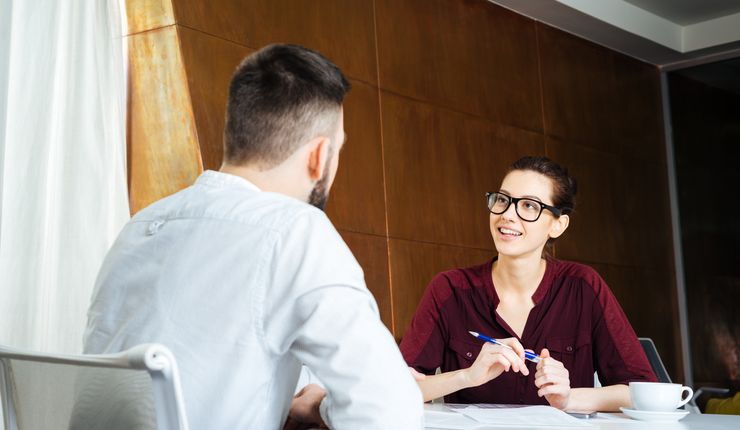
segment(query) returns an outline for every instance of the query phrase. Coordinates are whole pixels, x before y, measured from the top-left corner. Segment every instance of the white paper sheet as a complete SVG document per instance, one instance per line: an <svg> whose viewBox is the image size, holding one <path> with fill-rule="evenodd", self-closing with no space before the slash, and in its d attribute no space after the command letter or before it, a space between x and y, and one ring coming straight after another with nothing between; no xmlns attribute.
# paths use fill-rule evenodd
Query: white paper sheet
<svg viewBox="0 0 740 430"><path fill-rule="evenodd" d="M472 430L482 426L481 424L470 418L457 412L450 411L448 412L433 410L425 410L424 418L425 420L425 429L440 429L463 430Z"/></svg>
<svg viewBox="0 0 740 430"><path fill-rule="evenodd" d="M573 417L555 408L548 406L533 406L510 408L483 408L473 405L463 408L454 410L460 413L490 427L504 426L509 427L550 427L557 428L561 427L576 428L590 428L594 426L586 420L581 420Z"/></svg>

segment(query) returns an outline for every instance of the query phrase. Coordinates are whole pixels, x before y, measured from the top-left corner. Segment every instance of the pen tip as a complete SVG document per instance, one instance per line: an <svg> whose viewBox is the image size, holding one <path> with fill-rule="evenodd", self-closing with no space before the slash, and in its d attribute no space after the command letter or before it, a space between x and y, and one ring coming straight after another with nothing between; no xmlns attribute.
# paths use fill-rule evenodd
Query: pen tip
<svg viewBox="0 0 740 430"><path fill-rule="evenodd" d="M473 331L469 331L470 334L477 337L479 335L478 333Z"/></svg>

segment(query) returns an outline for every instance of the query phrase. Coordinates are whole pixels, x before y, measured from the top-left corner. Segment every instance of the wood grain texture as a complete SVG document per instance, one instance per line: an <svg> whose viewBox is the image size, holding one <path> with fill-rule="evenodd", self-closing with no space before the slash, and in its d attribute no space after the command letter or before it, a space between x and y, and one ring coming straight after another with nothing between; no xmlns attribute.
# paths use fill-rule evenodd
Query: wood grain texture
<svg viewBox="0 0 740 430"><path fill-rule="evenodd" d="M392 330L393 324L391 293L389 278L388 255L388 241L386 237L352 232L343 230L339 231L365 273L365 281L368 288L376 299L382 320L389 330Z"/></svg>
<svg viewBox="0 0 740 430"><path fill-rule="evenodd" d="M614 78L614 58L609 50L542 24L537 24L541 69L544 125L546 134L553 137L607 152L618 152L618 146L613 144L612 137L616 132L616 123L621 120L613 118L620 107L616 101Z"/></svg>
<svg viewBox="0 0 740 430"><path fill-rule="evenodd" d="M213 0L207 1L173 0L176 18L179 25L199 30L256 50L271 43L295 43L317 50L335 62L348 76L376 85L378 80L375 60L374 18L372 1L323 0L319 2L311 0Z"/></svg>
<svg viewBox="0 0 740 430"><path fill-rule="evenodd" d="M184 27L177 27L185 70L188 80L188 86L198 133L198 142L202 157L204 169L218 170L221 164L223 155L223 131L229 82L234 71L244 57L251 53L251 50L240 45Z"/></svg>
<svg viewBox="0 0 740 430"><path fill-rule="evenodd" d="M667 173L663 164L638 160L599 151L569 142L564 142L547 137L547 150L552 159L567 167L571 175L578 181L579 189L576 198L576 209L567 232L556 242L556 255L560 258L580 261L640 267L666 271L673 270L670 212L667 190ZM656 222L647 222L648 218Z"/></svg>
<svg viewBox="0 0 740 430"><path fill-rule="evenodd" d="M378 59L380 87L384 90L529 130L542 131L542 125L537 58L537 48L534 22L484 0L451 1L447 0L377 0Z"/></svg>
<svg viewBox="0 0 740 430"><path fill-rule="evenodd" d="M615 106L612 118L614 122L614 134L611 139L622 156L660 164L666 157L665 153L662 102L660 78L660 72L655 66L643 63L614 52L614 56Z"/></svg>
<svg viewBox="0 0 740 430"><path fill-rule="evenodd" d="M129 114L128 158L130 207L133 213L160 199L192 184L202 170L202 165L196 129L183 61L181 56L175 26L170 26L152 31L129 36L130 97Z"/></svg>
<svg viewBox="0 0 740 430"><path fill-rule="evenodd" d="M523 155L544 153L543 139L540 134L500 125L496 123L383 92L381 102L383 122L389 232L390 237L492 250L485 193L498 188L508 166Z"/></svg>
<svg viewBox="0 0 740 430"><path fill-rule="evenodd" d="M569 230L554 248L557 257L595 264L608 280L641 334L649 334L666 353L666 365L675 372L681 369L676 314L672 255L659 77L655 68L508 11L485 0L213 0L209 2L184 0L127 0L130 35L131 89L129 162L132 211L190 184L204 167L217 169L222 159L222 133L227 85L234 68L245 55L273 42L297 43L320 51L339 65L355 86L345 102L345 128L349 137L326 211L364 268L367 284L377 298L382 318L399 340L429 279L441 270L480 263L494 255L483 194L498 187L508 165L522 155L545 154L569 167L580 183L579 202ZM660 321L652 327L646 316L659 298Z"/></svg>
<svg viewBox="0 0 740 430"><path fill-rule="evenodd" d="M126 35L128 35L159 28L175 24L175 20L172 3L172 0L125 0L127 27Z"/></svg>
<svg viewBox="0 0 740 430"><path fill-rule="evenodd" d="M383 158L381 140L379 100L377 88L361 82L352 80L352 88L345 99L344 110L345 131L348 137L340 154L339 167L326 210L331 220L341 229L378 235L387 235L385 198L383 170Z"/></svg>
<svg viewBox="0 0 740 430"><path fill-rule="evenodd" d="M394 315L394 334L399 342L411 320L418 304L429 282L440 272L460 267L467 267L484 263L489 260L495 255L494 251L395 239L390 239L390 267Z"/></svg>

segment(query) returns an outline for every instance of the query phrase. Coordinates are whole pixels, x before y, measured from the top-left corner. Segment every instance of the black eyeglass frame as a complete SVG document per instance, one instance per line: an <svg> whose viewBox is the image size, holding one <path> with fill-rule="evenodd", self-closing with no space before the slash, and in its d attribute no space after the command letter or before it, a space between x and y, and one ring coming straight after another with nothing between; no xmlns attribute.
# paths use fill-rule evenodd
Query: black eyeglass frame
<svg viewBox="0 0 740 430"><path fill-rule="evenodd" d="M490 213L498 215L505 213L513 203L515 208L515 212L522 221L529 222L536 222L540 217L544 209L548 209L554 216L559 217L563 214L562 210L556 207L548 205L540 201L529 198L516 198L501 192L486 192L486 205ZM523 218L518 211L518 202L524 200L534 202L540 205L540 211L534 220L528 220ZM495 194L506 196L509 200L509 202L503 210L495 213L489 205L490 197Z"/></svg>

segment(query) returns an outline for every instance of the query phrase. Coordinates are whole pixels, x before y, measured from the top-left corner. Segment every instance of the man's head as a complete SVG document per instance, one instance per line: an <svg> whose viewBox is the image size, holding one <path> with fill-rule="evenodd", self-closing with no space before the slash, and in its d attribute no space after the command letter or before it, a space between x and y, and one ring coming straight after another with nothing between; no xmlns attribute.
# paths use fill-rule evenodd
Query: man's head
<svg viewBox="0 0 740 430"><path fill-rule="evenodd" d="M350 87L349 82L335 65L319 53L296 45L270 45L247 57L237 68L230 84L224 135L224 163L231 166L244 166L256 171L270 171L286 163L302 149L307 153L300 161L317 162L307 170L313 187L309 193L312 204L323 207L337 167L337 157L344 138L342 106L344 97ZM319 167L318 172L313 173L312 168Z"/></svg>

